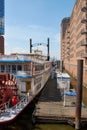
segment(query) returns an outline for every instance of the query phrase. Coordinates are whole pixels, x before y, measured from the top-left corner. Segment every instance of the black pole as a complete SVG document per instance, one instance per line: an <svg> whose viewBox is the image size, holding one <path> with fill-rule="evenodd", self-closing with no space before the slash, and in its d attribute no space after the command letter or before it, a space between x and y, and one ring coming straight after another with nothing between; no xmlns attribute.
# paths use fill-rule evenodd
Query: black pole
<svg viewBox="0 0 87 130"><path fill-rule="evenodd" d="M30 53L32 53L32 39L30 39Z"/></svg>
<svg viewBox="0 0 87 130"><path fill-rule="evenodd" d="M77 64L78 62L77 67L78 67L77 70L77 82L78 86L77 87L77 91L76 104L76 111L75 124L75 129L77 129L75 130L80 129L81 125L81 114L82 100L82 91L83 77L83 60L78 60Z"/></svg>
<svg viewBox="0 0 87 130"><path fill-rule="evenodd" d="M47 60L49 61L50 60L49 49L49 37L47 40L47 45L48 51Z"/></svg>

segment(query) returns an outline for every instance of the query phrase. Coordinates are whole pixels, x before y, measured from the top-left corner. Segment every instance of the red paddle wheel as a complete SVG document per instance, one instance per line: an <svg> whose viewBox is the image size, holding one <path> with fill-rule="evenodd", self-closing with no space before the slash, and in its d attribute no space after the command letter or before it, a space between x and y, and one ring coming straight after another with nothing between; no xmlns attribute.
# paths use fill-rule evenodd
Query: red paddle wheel
<svg viewBox="0 0 87 130"><path fill-rule="evenodd" d="M12 89L8 88L6 88L6 91L5 89L3 96L4 94L4 102L6 102L10 99L12 98L13 94L13 93Z"/></svg>
<svg viewBox="0 0 87 130"><path fill-rule="evenodd" d="M1 90L0 93L0 104L2 104L4 99L4 96Z"/></svg>

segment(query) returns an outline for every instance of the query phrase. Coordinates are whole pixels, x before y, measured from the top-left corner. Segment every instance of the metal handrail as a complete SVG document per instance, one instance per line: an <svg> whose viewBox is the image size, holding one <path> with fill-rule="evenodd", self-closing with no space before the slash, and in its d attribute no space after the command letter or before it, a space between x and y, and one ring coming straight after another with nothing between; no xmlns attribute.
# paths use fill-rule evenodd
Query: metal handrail
<svg viewBox="0 0 87 130"><path fill-rule="evenodd" d="M19 109L20 111L23 107L23 106L27 104L29 96L23 96L25 97L21 97L23 98L15 105L11 107L9 107L9 101L0 105L0 107L1 109L3 105L4 109L1 110L0 108L0 114L7 112L9 112L9 115L11 115L14 110L14 113L17 113ZM5 114L4 115L5 117Z"/></svg>
<svg viewBox="0 0 87 130"><path fill-rule="evenodd" d="M31 71L32 73L31 69L30 71L26 71L22 70L23 71L17 71L16 75L20 75L25 76L31 75Z"/></svg>
<svg viewBox="0 0 87 130"><path fill-rule="evenodd" d="M2 104L0 104L0 112L4 111L8 108L9 104L9 100L8 102L6 102Z"/></svg>

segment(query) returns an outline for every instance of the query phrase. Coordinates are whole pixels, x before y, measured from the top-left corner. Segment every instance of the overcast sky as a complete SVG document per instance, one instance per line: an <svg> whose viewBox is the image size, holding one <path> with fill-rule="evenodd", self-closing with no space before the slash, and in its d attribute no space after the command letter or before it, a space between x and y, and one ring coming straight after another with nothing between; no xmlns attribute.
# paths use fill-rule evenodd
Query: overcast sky
<svg viewBox="0 0 87 130"><path fill-rule="evenodd" d="M60 34L61 22L64 17L68 17L71 16L72 11L76 0L5 0L5 53L8 54L9 54L13 52L19 52L19 53L23 52L28 53L30 52L30 48L29 39L32 38L32 40L33 44L38 43L46 43L47 45L47 39L49 36L50 40L50 56L59 59L60 57ZM43 53L43 54L47 54L47 47L45 46L37 46L39 47L34 47L32 48L33 50L39 48L37 49L42 49Z"/></svg>

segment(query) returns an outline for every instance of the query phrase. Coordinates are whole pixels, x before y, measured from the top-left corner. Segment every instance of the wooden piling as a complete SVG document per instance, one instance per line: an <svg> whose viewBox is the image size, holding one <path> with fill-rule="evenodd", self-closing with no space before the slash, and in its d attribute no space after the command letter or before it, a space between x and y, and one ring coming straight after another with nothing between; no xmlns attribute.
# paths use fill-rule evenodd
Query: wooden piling
<svg viewBox="0 0 87 130"><path fill-rule="evenodd" d="M82 90L83 76L83 60L78 60L78 63L77 68L78 66L77 71L77 84L78 84L77 88L77 92L76 103L76 111L75 124L75 128L76 130L80 129L81 123L81 114L82 100Z"/></svg>

